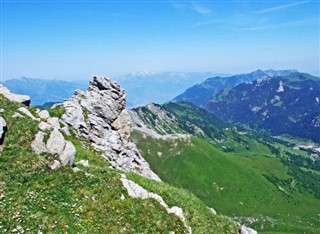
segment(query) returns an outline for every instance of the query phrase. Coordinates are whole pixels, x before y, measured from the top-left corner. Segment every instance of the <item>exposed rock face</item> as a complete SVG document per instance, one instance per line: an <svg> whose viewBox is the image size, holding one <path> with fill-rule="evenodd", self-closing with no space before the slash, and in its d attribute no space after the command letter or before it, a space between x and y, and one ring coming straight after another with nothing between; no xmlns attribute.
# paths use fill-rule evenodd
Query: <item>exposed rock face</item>
<svg viewBox="0 0 320 234"><path fill-rule="evenodd" d="M214 208L208 207L208 208L214 215L218 215L217 214L216 210L212 209Z"/></svg>
<svg viewBox="0 0 320 234"><path fill-rule="evenodd" d="M7 126L6 121L1 117L0 118L0 146L3 142L4 136L5 130L6 132Z"/></svg>
<svg viewBox="0 0 320 234"><path fill-rule="evenodd" d="M45 133L41 131L39 131L36 135L34 140L31 145L32 150L36 153L39 154L44 153L42 152L46 152L46 146L44 142L44 137Z"/></svg>
<svg viewBox="0 0 320 234"><path fill-rule="evenodd" d="M60 127L59 119L55 117L51 117L47 111L42 111L37 114L43 121L40 122L38 126L40 130L36 135L34 140L31 145L32 150L36 153L40 154L43 153L47 153L52 154L58 156L54 161L50 163L49 167L53 170L57 169L62 166L72 165L75 158L76 150L73 144L69 141L65 140ZM44 137L46 134L50 134L47 143L44 142Z"/></svg>
<svg viewBox="0 0 320 234"><path fill-rule="evenodd" d="M103 77L94 77L86 92L76 90L74 95L62 104L66 111L61 120L75 129L83 137L90 141L95 150L100 151L102 156L110 161L111 165L117 169L135 172L149 178L160 181L159 177L151 171L148 164L141 156L134 143L130 141L131 124L127 110L125 108L125 96L124 92L117 83Z"/></svg>
<svg viewBox="0 0 320 234"><path fill-rule="evenodd" d="M48 120L46 119L50 118L50 116L47 110L43 110L38 113L38 114L41 119L43 119Z"/></svg>
<svg viewBox="0 0 320 234"><path fill-rule="evenodd" d="M254 230L250 228L240 224L238 224L239 228L239 233L242 234L257 234L257 231Z"/></svg>
<svg viewBox="0 0 320 234"><path fill-rule="evenodd" d="M20 95L9 92L11 91L5 87L4 86L0 84L0 94L1 94L5 97L11 101L21 103L27 106L31 105L30 104L30 97L26 95Z"/></svg>
<svg viewBox="0 0 320 234"><path fill-rule="evenodd" d="M185 132L183 133L172 128L168 128L168 125L179 126L179 120L175 116L171 114L158 104L150 103L148 105L130 110L129 111L130 118L134 129L143 133L156 139L169 140L173 140L177 139L182 140L190 140L190 135ZM204 131L197 126L185 120L185 123L192 131L195 135L204 136Z"/></svg>
<svg viewBox="0 0 320 234"><path fill-rule="evenodd" d="M151 198L159 202L161 206L165 208L169 214L173 214L179 217L180 220L182 221L186 228L188 233L190 234L193 232L192 231L191 227L187 225L185 216L184 215L183 211L180 207L174 206L170 208L169 207L163 199L162 197L157 194L150 192L149 192L139 185L132 181L127 179L125 175L121 175L121 180L123 184L123 185L127 190L129 196L131 197L145 199Z"/></svg>
<svg viewBox="0 0 320 234"><path fill-rule="evenodd" d="M24 114L29 117L33 120L39 121L39 118L34 117L30 111L24 107L20 107L19 109L18 107L18 111Z"/></svg>

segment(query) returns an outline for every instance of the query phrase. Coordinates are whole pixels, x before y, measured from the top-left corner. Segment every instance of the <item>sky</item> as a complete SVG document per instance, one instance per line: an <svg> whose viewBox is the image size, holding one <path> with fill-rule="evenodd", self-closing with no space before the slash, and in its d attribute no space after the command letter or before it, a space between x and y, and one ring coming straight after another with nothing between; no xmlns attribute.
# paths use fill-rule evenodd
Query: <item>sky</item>
<svg viewBox="0 0 320 234"><path fill-rule="evenodd" d="M144 71L160 72L167 71L195 72L236 73L248 72L259 69L296 69L316 75L320 75L320 48L319 44L320 18L319 14L320 0L286 1L276 0L262 1L257 0L249 1L209 0L201 1L120 0L116 1L98 0L1 0L1 79L11 79L23 76L37 78L70 80L90 78L94 75L115 76L131 72Z"/></svg>

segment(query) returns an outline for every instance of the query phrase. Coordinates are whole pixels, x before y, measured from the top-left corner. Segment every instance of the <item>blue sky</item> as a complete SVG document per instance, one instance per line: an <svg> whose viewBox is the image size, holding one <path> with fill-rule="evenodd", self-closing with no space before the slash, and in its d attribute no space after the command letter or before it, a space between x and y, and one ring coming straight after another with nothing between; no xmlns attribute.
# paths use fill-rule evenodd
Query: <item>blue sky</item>
<svg viewBox="0 0 320 234"><path fill-rule="evenodd" d="M149 70L158 72L165 71L186 71L236 73L247 72L258 69L283 69L292 68L318 75L320 71L319 64L319 8L319 0L287 1L230 1L226 0L204 1L103 1L95 0L91 1L11 0L1 0L1 32L2 75L3 79L17 78L22 76L52 79L86 79L95 74L114 76L135 71Z"/></svg>

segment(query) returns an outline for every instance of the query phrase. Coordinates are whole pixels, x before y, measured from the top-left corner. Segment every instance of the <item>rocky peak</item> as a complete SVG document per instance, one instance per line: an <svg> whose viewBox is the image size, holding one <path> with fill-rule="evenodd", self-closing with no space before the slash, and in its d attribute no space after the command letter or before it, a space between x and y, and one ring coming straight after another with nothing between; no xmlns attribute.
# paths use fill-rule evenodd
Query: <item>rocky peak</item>
<svg viewBox="0 0 320 234"><path fill-rule="evenodd" d="M149 178L160 181L159 177L151 171L148 163L143 159L134 143L130 140L131 126L129 115L125 107L125 97L124 90L115 82L108 78L102 77L94 77L86 92L76 90L74 96L71 97L62 104L66 111L61 120L75 129L77 133L88 140L93 148L100 152L101 156L109 161L114 168L122 170L135 172Z"/></svg>

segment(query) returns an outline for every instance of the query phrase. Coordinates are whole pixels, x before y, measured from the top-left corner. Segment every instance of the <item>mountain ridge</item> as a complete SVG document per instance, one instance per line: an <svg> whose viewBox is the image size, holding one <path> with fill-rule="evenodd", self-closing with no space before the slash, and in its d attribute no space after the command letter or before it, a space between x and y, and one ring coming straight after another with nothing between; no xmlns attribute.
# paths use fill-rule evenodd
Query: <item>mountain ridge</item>
<svg viewBox="0 0 320 234"><path fill-rule="evenodd" d="M256 79L266 76L286 75L291 74L297 72L296 70L276 70L270 69L264 71L259 69L247 74L242 74L234 75L227 77L219 77L219 76L206 79L205 81L189 88L183 93L179 95L172 100L174 102L182 102L180 101L190 102L196 105L201 106L205 105L207 101L208 101L216 94L220 92L225 89L231 88L236 85L246 82L250 82Z"/></svg>

